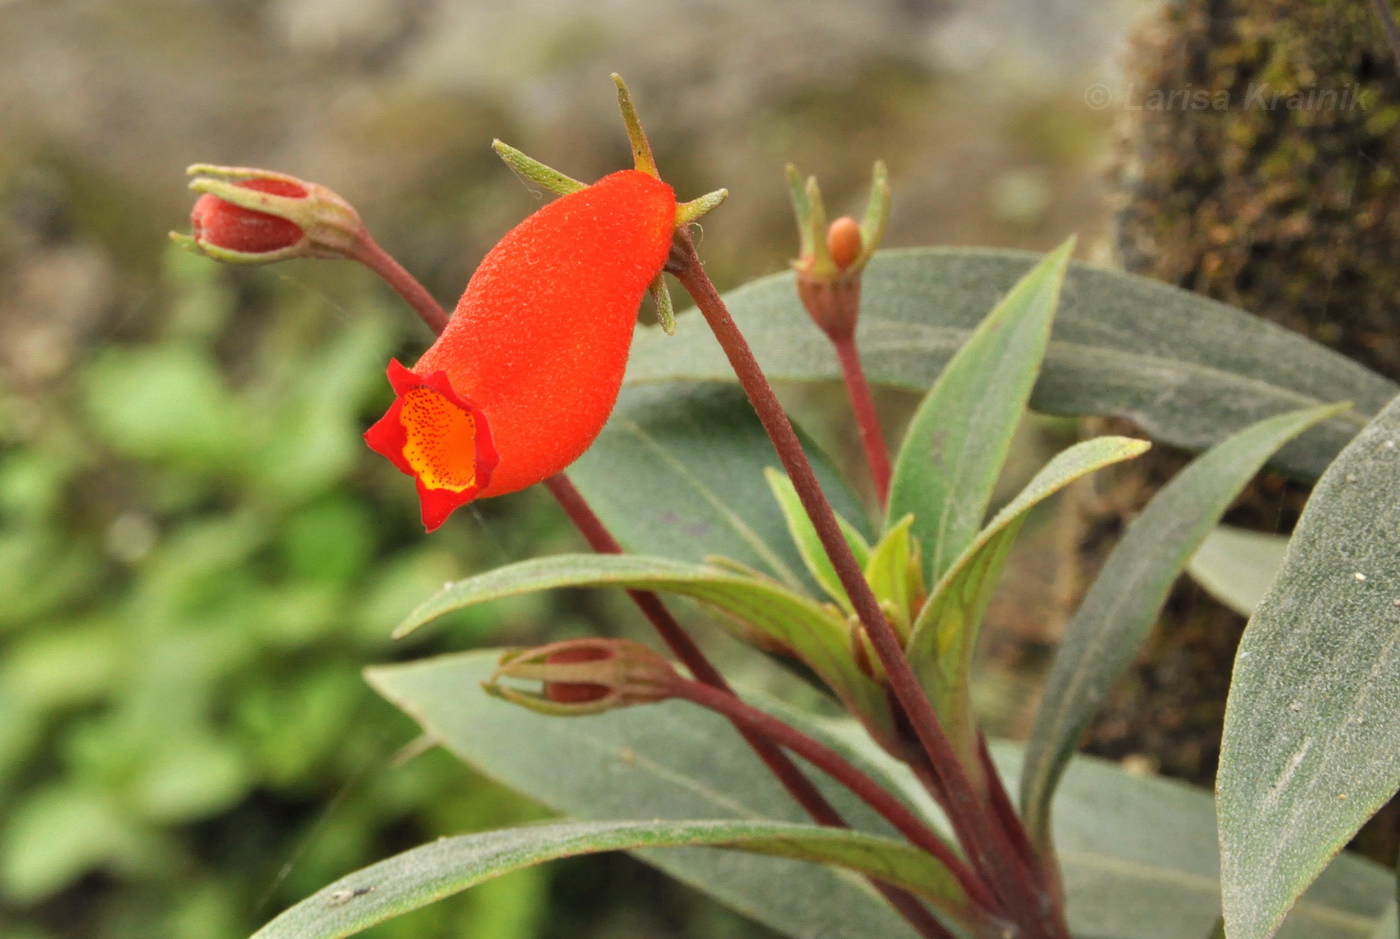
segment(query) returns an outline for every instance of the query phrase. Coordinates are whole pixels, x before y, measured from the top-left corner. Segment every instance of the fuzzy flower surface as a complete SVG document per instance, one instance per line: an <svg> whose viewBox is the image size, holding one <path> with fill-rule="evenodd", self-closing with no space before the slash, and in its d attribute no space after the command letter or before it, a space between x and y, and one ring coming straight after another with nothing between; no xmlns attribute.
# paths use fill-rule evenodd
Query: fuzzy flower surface
<svg viewBox="0 0 1400 939"><path fill-rule="evenodd" d="M198 245L205 247L211 246L250 255L263 255L288 249L302 242L304 231L292 221L275 215L238 206L211 193L206 193L196 202L191 215L193 238ZM276 179L250 179L235 184L242 188L273 195L301 199L307 196L306 188L290 181Z"/></svg>
<svg viewBox="0 0 1400 939"><path fill-rule="evenodd" d="M670 186L643 172L626 169L546 205L505 235L478 266L443 333L411 369L391 360L387 374L397 397L385 415L364 435L368 445L416 480L425 528L435 530L457 508L473 500L518 491L563 470L586 450L601 430L615 403L625 370L639 303L667 260L676 216L676 200Z"/></svg>

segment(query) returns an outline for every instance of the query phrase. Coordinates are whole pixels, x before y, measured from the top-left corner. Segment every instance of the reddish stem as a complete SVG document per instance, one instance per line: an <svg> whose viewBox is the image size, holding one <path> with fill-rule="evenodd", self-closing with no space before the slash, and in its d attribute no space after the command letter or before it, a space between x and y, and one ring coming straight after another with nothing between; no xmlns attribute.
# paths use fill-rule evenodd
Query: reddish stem
<svg viewBox="0 0 1400 939"><path fill-rule="evenodd" d="M449 320L449 316L421 283L366 234L353 258L370 268L395 290L414 310L435 334L441 334Z"/></svg>
<svg viewBox="0 0 1400 939"><path fill-rule="evenodd" d="M961 858L913 812L881 786L834 751L778 719L730 694L726 694L699 682L679 679L672 690L677 696L724 715L734 722L781 744L839 781L876 811L913 844L936 858L957 880L973 904L985 911L996 911L997 905L985 886L966 866Z"/></svg>
<svg viewBox="0 0 1400 939"><path fill-rule="evenodd" d="M832 336L832 342L840 363L853 412L881 508L887 505L891 474L890 456L858 351L855 336L841 338Z"/></svg>
<svg viewBox="0 0 1400 939"><path fill-rule="evenodd" d="M1062 909L1064 901L1063 886L1057 860L1051 851L1041 852L1035 847L1008 794L989 751L985 735L978 731L978 755L984 776L988 781L989 793L993 811L1026 865L1031 869L1044 890L1054 898L1055 908Z"/></svg>
<svg viewBox="0 0 1400 939"><path fill-rule="evenodd" d="M764 426L818 534L838 576L885 669L892 690L945 789L943 807L968 857L1029 936L1068 937L1058 917L1047 917L1048 897L1034 880L996 818L969 777L911 667L894 630L886 620L873 593L842 534L832 510L791 425L747 343L702 266L687 230L677 231L668 268L685 287L708 322Z"/></svg>

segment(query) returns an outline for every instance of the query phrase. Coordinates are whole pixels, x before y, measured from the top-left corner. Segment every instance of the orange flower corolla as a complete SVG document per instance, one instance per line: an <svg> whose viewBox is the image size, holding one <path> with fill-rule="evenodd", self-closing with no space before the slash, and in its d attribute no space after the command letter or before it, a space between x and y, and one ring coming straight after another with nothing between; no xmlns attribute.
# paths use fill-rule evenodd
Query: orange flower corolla
<svg viewBox="0 0 1400 939"><path fill-rule="evenodd" d="M564 469L587 449L609 417L622 381L640 300L668 258L677 207L671 187L646 173L630 170L612 174L539 210L507 234L482 260L442 335L410 370L392 360L387 373L398 399L365 436L368 445L416 480L425 528L432 532L458 507L474 499L518 491Z"/></svg>

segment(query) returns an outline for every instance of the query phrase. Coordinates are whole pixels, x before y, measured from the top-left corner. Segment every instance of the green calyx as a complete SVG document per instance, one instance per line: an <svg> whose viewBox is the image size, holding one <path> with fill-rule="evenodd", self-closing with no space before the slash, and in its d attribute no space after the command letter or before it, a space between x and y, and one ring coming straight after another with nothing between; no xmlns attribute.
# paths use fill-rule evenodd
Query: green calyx
<svg viewBox="0 0 1400 939"><path fill-rule="evenodd" d="M823 199L815 175L803 180L794 164L786 165L786 174L799 234L799 258L792 262L793 267L814 280L829 281L857 274L861 271L881 244L887 222L890 203L890 193L887 168L882 160L873 164L870 194L859 228L861 237L861 249L852 262L843 268L837 265L828 246L828 221Z"/></svg>

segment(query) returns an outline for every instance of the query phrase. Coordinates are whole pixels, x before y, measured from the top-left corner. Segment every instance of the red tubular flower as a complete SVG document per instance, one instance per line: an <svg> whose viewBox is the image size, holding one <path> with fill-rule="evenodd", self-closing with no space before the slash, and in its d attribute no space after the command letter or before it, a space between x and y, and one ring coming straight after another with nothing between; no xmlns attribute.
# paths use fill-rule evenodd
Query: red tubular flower
<svg viewBox="0 0 1400 939"><path fill-rule="evenodd" d="M677 206L670 186L645 173L627 169L560 198L523 220L486 255L467 287L446 329L411 370L391 361L388 373L397 398L384 417L364 435L369 446L416 480L425 528L435 530L454 509L476 498L516 492L562 470L586 450L606 422L621 386L640 300L668 258Z"/></svg>

